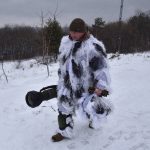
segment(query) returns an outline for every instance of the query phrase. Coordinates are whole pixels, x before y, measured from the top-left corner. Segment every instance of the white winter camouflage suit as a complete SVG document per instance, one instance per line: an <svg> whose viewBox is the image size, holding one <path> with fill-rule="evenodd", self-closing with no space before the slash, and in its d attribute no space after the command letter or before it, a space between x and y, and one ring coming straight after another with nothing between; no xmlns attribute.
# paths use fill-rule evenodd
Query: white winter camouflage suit
<svg viewBox="0 0 150 150"><path fill-rule="evenodd" d="M59 63L60 67L58 72L59 76L58 87L57 86L58 94L58 109L62 114L69 115L69 114L73 115L78 110L82 116L84 116L90 120L92 128L97 128L101 124L101 120L105 118L111 110L111 107L107 101L103 97L99 97L95 94L88 93L90 87L98 88L102 90L106 90L110 93L110 79L108 66L107 61L105 48L102 42L99 41L91 35L89 35L89 38L81 42L79 41L74 41L70 39L69 35L62 38L59 50ZM66 121L70 126L67 127L63 130L58 129L57 133L58 132L62 134L63 136L71 138L73 134L73 122L72 117L68 117Z"/></svg>

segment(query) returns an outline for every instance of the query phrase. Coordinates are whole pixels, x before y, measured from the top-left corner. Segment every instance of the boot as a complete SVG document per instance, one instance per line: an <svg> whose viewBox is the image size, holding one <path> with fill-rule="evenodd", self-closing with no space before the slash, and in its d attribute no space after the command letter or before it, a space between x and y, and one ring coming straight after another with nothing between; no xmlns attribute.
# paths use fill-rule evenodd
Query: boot
<svg viewBox="0 0 150 150"><path fill-rule="evenodd" d="M52 140L53 142L57 142L61 141L66 137L63 136L59 133L56 134L52 136Z"/></svg>
<svg viewBox="0 0 150 150"><path fill-rule="evenodd" d="M59 111L58 120L59 129L62 131L66 129L68 127L72 129L73 129L73 124L72 115L71 114L67 115L63 114L60 112ZM53 142L57 142L61 141L66 138L68 137L68 136L64 134L64 136L60 133L58 133L52 136L52 140ZM70 121L67 121L67 117L69 120Z"/></svg>

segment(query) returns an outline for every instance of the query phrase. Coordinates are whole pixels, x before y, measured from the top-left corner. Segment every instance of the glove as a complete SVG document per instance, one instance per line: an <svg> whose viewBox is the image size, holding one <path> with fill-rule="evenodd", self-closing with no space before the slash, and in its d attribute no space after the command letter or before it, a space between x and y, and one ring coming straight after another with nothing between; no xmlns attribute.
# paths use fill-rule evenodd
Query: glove
<svg viewBox="0 0 150 150"><path fill-rule="evenodd" d="M107 97L109 94L110 93L106 90L102 90L101 95L100 93L99 97L105 96L103 97ZM95 92L95 88L94 87L90 87L88 90L89 94L93 94Z"/></svg>

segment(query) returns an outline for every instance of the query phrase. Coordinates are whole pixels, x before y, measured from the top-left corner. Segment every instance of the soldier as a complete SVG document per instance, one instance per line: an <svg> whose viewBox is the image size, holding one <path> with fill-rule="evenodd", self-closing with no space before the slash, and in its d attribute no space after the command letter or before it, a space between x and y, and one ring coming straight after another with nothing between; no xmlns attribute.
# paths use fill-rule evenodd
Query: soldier
<svg viewBox="0 0 150 150"><path fill-rule="evenodd" d="M69 35L65 36L62 38L59 50L59 58L58 56L59 64L59 71L58 69L59 79L57 88L58 108L59 113L58 118L58 122L59 128L56 134L52 136L52 140L55 142L61 141L65 138L71 138L73 134L73 130L74 124L72 117L77 109L78 111L89 119L89 127L94 129L99 127L102 119L106 118L110 111L111 111L111 107L107 104L103 98L103 96L107 96L110 92L110 83L109 68L107 62L107 57L105 48L102 42L98 40L90 34L87 29L86 23L80 18L75 18L71 23L69 29Z"/></svg>

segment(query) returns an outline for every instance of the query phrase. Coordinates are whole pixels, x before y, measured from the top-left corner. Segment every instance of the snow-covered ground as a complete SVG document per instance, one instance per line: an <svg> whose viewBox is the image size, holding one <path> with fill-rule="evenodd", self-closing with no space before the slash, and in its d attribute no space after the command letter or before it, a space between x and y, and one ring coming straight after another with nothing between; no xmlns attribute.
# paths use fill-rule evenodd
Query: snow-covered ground
<svg viewBox="0 0 150 150"><path fill-rule="evenodd" d="M57 127L57 110L56 99L47 102L43 102L39 107L33 109L28 107L25 102L25 94L30 90L39 90L45 86L56 84L58 79L57 73L58 63L49 66L50 70L50 77L47 77L46 67L41 65L37 65L35 59L21 62L20 66L16 69L17 62L6 62L4 65L9 81L8 85L5 80L0 69L0 150L65 150L69 149L78 150L144 150L150 150L150 53L144 53L146 54L125 55L121 55L119 60L116 58L110 61L110 70L112 81L112 87L113 91L111 96L109 96L115 108L113 113L109 117L107 122L100 130L95 130L88 128L88 123L82 121L75 117L75 137L71 140L65 140L58 143L54 143L50 140Z"/></svg>

